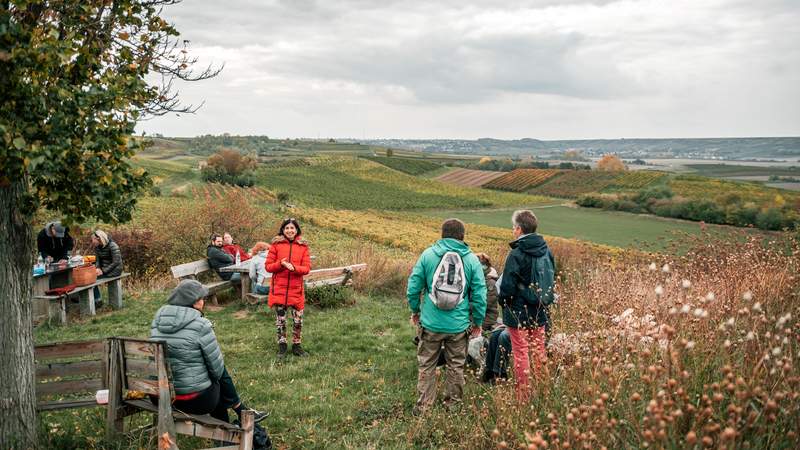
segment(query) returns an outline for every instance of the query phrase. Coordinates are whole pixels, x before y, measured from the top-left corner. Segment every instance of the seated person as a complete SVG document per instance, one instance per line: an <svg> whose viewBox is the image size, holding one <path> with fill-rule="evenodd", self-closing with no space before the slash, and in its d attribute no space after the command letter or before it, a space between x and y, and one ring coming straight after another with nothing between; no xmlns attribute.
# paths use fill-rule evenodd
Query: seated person
<svg viewBox="0 0 800 450"><path fill-rule="evenodd" d="M167 304L158 310L151 325L151 338L165 340L167 348L167 359L173 375L173 382L176 394L173 408L188 413L201 415L205 413L225 422L229 422L228 409L233 409L239 417L240 424L242 411L248 409L240 399L232 380L224 364L223 356L210 321L203 316L204 300L209 291L197 280L182 280L168 297ZM256 424L267 417L267 413L254 410Z"/></svg>
<svg viewBox="0 0 800 450"><path fill-rule="evenodd" d="M245 261L251 258L251 255L246 252L240 245L234 243L232 236L230 233L227 232L223 234L223 245L222 250L227 253L231 255L235 259L237 252L240 256L240 261Z"/></svg>
<svg viewBox="0 0 800 450"><path fill-rule="evenodd" d="M492 331L486 343L484 368L481 376L481 380L486 383L493 383L497 379L508 379L509 358L512 350L510 334L505 325L501 325Z"/></svg>
<svg viewBox="0 0 800 450"><path fill-rule="evenodd" d="M121 275L123 270L123 262L121 252L117 243L112 240L110 235L103 231L98 229L92 234L92 244L95 250L96 258L96 270L98 279L116 277ZM94 290L94 295L96 307L102 306L102 304L99 287L95 285Z"/></svg>
<svg viewBox="0 0 800 450"><path fill-rule="evenodd" d="M249 275L252 281L252 292L263 295L269 295L269 285L268 281L269 277L265 264L269 248L269 244L262 242L257 242L250 252L252 256L252 261L250 267L250 271Z"/></svg>
<svg viewBox="0 0 800 450"><path fill-rule="evenodd" d="M225 267L235 264L234 257L222 250L223 244L223 237L215 233L210 236L210 244L207 248L207 257L209 265L217 274L222 280L229 281L236 281L240 280L241 274L232 272L220 272L219 269Z"/></svg>
<svg viewBox="0 0 800 450"><path fill-rule="evenodd" d="M60 221L48 222L37 236L37 247L39 253L46 261L48 257L53 261L64 261L68 259L68 252L72 251L74 244L73 238L70 236L68 228L63 226Z"/></svg>

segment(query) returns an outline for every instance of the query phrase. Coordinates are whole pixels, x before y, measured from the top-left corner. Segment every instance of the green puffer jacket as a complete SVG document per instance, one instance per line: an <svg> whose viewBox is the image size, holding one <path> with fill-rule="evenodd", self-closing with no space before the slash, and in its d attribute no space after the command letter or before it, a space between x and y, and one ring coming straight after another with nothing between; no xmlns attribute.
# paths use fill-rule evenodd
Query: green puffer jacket
<svg viewBox="0 0 800 450"><path fill-rule="evenodd" d="M420 313L420 322L422 327L430 332L455 334L467 330L470 325L470 316L475 326L481 326L484 320L486 309L486 299L487 291L481 264L477 257L464 242L455 239L447 238L438 241L431 247L424 251L415 265L408 280L407 299L412 313ZM465 300L454 309L447 311L440 310L433 303L428 296L432 283L434 274L444 254L449 251L457 252L461 256L464 267L464 274L467 282ZM421 303L419 294L425 294Z"/></svg>
<svg viewBox="0 0 800 450"><path fill-rule="evenodd" d="M210 322L197 310L191 307L171 305L165 305L158 310L151 326L151 338L167 341L167 356L173 376L174 385L176 394L185 394L202 391L211 386L212 380L218 380L222 375L224 368L223 356Z"/></svg>

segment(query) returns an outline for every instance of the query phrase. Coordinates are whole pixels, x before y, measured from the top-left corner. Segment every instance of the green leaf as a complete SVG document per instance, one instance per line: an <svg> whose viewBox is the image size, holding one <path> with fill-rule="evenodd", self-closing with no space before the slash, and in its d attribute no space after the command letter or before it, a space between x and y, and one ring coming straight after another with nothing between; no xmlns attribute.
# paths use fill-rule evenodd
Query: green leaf
<svg viewBox="0 0 800 450"><path fill-rule="evenodd" d="M23 150L25 148L26 142L24 138L20 137L15 137L17 138L13 139L12 143L15 148L19 150Z"/></svg>

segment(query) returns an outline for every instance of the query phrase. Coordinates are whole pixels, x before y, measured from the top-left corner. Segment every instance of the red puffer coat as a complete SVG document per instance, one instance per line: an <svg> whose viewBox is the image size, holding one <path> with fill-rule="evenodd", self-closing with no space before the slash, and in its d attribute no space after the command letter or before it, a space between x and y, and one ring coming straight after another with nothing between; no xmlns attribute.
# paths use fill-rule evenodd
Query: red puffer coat
<svg viewBox="0 0 800 450"><path fill-rule="evenodd" d="M311 269L308 243L301 236L297 236L294 241L290 241L282 236L277 236L273 240L269 250L265 264L267 272L272 273L268 304L270 306L291 306L299 310L304 309L304 287L303 276L309 273ZM283 259L292 264L296 270L290 271L281 265Z"/></svg>

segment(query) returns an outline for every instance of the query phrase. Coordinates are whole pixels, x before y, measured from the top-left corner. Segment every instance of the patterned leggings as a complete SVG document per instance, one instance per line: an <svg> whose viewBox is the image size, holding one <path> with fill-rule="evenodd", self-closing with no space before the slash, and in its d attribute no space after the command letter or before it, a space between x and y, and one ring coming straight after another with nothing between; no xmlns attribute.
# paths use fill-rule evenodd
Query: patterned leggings
<svg viewBox="0 0 800 450"><path fill-rule="evenodd" d="M291 313L293 322L292 335L292 344L301 344L303 320L303 310L298 310L290 306ZM286 314L287 308L282 306L276 306L276 326L278 339L278 343L287 343L286 330Z"/></svg>

